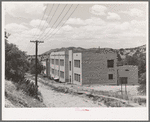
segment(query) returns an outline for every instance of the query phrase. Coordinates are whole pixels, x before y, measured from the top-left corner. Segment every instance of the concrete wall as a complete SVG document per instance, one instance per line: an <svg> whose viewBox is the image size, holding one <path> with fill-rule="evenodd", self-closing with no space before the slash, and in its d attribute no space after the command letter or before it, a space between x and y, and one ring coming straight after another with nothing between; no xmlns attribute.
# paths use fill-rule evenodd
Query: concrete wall
<svg viewBox="0 0 150 122"><path fill-rule="evenodd" d="M50 63L50 75L54 78L59 78L59 81L64 82L68 82L69 78L68 65L68 51L62 51L58 52L52 52L50 55L50 62L52 58L53 60L54 58L54 63L53 65L51 61ZM64 66L62 66L60 65L60 61L61 59L64 60ZM64 72L64 78L60 77L60 71ZM55 70L54 75L52 72L52 68ZM56 63L56 59L58 59L58 66Z"/></svg>
<svg viewBox="0 0 150 122"><path fill-rule="evenodd" d="M71 61L71 72L70 69L70 65L68 61L68 63L69 67L68 65L69 77L69 82L72 83L73 83L73 54L72 50L69 50L69 61Z"/></svg>
<svg viewBox="0 0 150 122"><path fill-rule="evenodd" d="M116 69L118 69L118 78L123 77L127 77L127 81L128 83L126 84L130 85L134 85L138 84L138 67L137 66L127 65L123 65L125 66L120 66Z"/></svg>
<svg viewBox="0 0 150 122"><path fill-rule="evenodd" d="M46 61L41 61L42 65L46 68L42 73L43 73L43 75L47 76L47 68Z"/></svg>
<svg viewBox="0 0 150 122"><path fill-rule="evenodd" d="M83 85L82 84L82 62L81 64L82 60L82 53L73 53L73 71L72 69L73 73L73 84ZM80 60L80 68L76 67L74 67L74 60ZM74 73L75 75L75 73L80 75L80 82L75 80Z"/></svg>
<svg viewBox="0 0 150 122"><path fill-rule="evenodd" d="M106 54L102 53L102 54L99 53L83 52L82 55L82 84L117 84L117 71L116 67L117 57L116 53L104 53ZM108 68L107 65L107 60L111 60L113 59L114 61L114 67L112 68ZM113 74L113 79L111 80L108 79L108 74Z"/></svg>
<svg viewBox="0 0 150 122"><path fill-rule="evenodd" d="M46 74L48 78L50 75L50 60L48 58L46 61Z"/></svg>

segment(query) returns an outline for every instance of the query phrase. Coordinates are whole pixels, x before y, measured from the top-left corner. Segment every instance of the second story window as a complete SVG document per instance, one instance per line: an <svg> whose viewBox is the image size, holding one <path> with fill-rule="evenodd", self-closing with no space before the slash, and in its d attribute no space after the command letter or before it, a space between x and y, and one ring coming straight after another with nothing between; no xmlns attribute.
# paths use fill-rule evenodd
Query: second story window
<svg viewBox="0 0 150 122"><path fill-rule="evenodd" d="M57 59L55 59L55 64L58 65L59 65L59 60Z"/></svg>
<svg viewBox="0 0 150 122"><path fill-rule="evenodd" d="M64 60L62 59L60 59L60 66L64 66Z"/></svg>
<svg viewBox="0 0 150 122"><path fill-rule="evenodd" d="M52 59L52 64L54 64L54 59Z"/></svg>
<svg viewBox="0 0 150 122"><path fill-rule="evenodd" d="M107 67L109 68L113 68L114 66L114 60L107 60Z"/></svg>
<svg viewBox="0 0 150 122"><path fill-rule="evenodd" d="M80 60L74 60L74 67L80 68Z"/></svg>
<svg viewBox="0 0 150 122"><path fill-rule="evenodd" d="M69 66L71 72L71 61L69 61Z"/></svg>

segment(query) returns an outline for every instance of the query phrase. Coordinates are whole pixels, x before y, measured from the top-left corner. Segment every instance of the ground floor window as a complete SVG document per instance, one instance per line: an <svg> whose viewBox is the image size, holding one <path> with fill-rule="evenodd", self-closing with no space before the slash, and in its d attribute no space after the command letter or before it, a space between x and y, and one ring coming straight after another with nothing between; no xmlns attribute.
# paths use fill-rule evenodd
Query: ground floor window
<svg viewBox="0 0 150 122"><path fill-rule="evenodd" d="M71 74L70 76L70 83L71 81Z"/></svg>
<svg viewBox="0 0 150 122"><path fill-rule="evenodd" d="M64 72L62 71L60 71L60 77L63 78L64 78Z"/></svg>
<svg viewBox="0 0 150 122"><path fill-rule="evenodd" d="M78 74L74 73L74 79L75 81L79 81L80 83L80 74Z"/></svg>
<svg viewBox="0 0 150 122"><path fill-rule="evenodd" d="M54 74L54 69L52 69L52 74Z"/></svg>
<svg viewBox="0 0 150 122"><path fill-rule="evenodd" d="M108 74L108 79L111 80L113 79L113 74Z"/></svg>

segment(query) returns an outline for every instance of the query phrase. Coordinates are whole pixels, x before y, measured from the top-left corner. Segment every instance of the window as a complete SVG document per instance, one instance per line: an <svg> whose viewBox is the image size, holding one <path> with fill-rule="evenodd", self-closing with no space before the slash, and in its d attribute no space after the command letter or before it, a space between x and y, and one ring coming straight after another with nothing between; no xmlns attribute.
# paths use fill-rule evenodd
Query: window
<svg viewBox="0 0 150 122"><path fill-rule="evenodd" d="M64 72L62 71L60 71L60 77L63 78L64 78Z"/></svg>
<svg viewBox="0 0 150 122"><path fill-rule="evenodd" d="M127 84L128 79L127 81L128 78L126 77L121 77L119 78L120 80L120 84Z"/></svg>
<svg viewBox="0 0 150 122"><path fill-rule="evenodd" d="M80 68L80 60L74 60L74 67L76 67Z"/></svg>
<svg viewBox="0 0 150 122"><path fill-rule="evenodd" d="M114 60L107 60L107 67L109 68L113 68L114 66Z"/></svg>
<svg viewBox="0 0 150 122"><path fill-rule="evenodd" d="M71 74L70 76L70 83L71 81Z"/></svg>
<svg viewBox="0 0 150 122"><path fill-rule="evenodd" d="M58 71L58 77L59 75L59 69Z"/></svg>
<svg viewBox="0 0 150 122"><path fill-rule="evenodd" d="M52 64L54 64L54 59L52 59Z"/></svg>
<svg viewBox="0 0 150 122"><path fill-rule="evenodd" d="M54 74L54 69L52 69L52 74Z"/></svg>
<svg viewBox="0 0 150 122"><path fill-rule="evenodd" d="M69 62L70 72L71 70L71 61L69 61Z"/></svg>
<svg viewBox="0 0 150 122"><path fill-rule="evenodd" d="M64 60L62 59L60 59L60 66L64 66Z"/></svg>
<svg viewBox="0 0 150 122"><path fill-rule="evenodd" d="M125 71L130 71L127 69L125 69Z"/></svg>
<svg viewBox="0 0 150 122"><path fill-rule="evenodd" d="M108 76L109 80L112 80L113 78L113 74L109 74Z"/></svg>
<svg viewBox="0 0 150 122"><path fill-rule="evenodd" d="M78 74L74 73L74 80L81 82L80 81L80 74Z"/></svg>
<svg viewBox="0 0 150 122"><path fill-rule="evenodd" d="M55 64L58 65L59 65L59 60L57 59L55 59Z"/></svg>
<svg viewBox="0 0 150 122"><path fill-rule="evenodd" d="M57 70L55 68L54 73L55 71L55 75L57 75Z"/></svg>

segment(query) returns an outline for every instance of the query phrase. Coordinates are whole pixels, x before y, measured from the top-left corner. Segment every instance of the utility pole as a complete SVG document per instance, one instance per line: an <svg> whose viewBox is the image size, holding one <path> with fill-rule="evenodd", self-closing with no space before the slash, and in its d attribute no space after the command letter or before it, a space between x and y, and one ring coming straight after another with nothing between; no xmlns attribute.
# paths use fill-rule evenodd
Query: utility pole
<svg viewBox="0 0 150 122"><path fill-rule="evenodd" d="M40 41L36 40L37 41L29 41L35 43L36 45L35 54L36 52L35 63L35 85L38 86L37 81L37 74L38 76L37 71L37 61L38 49L38 43L44 43L44 41Z"/></svg>

